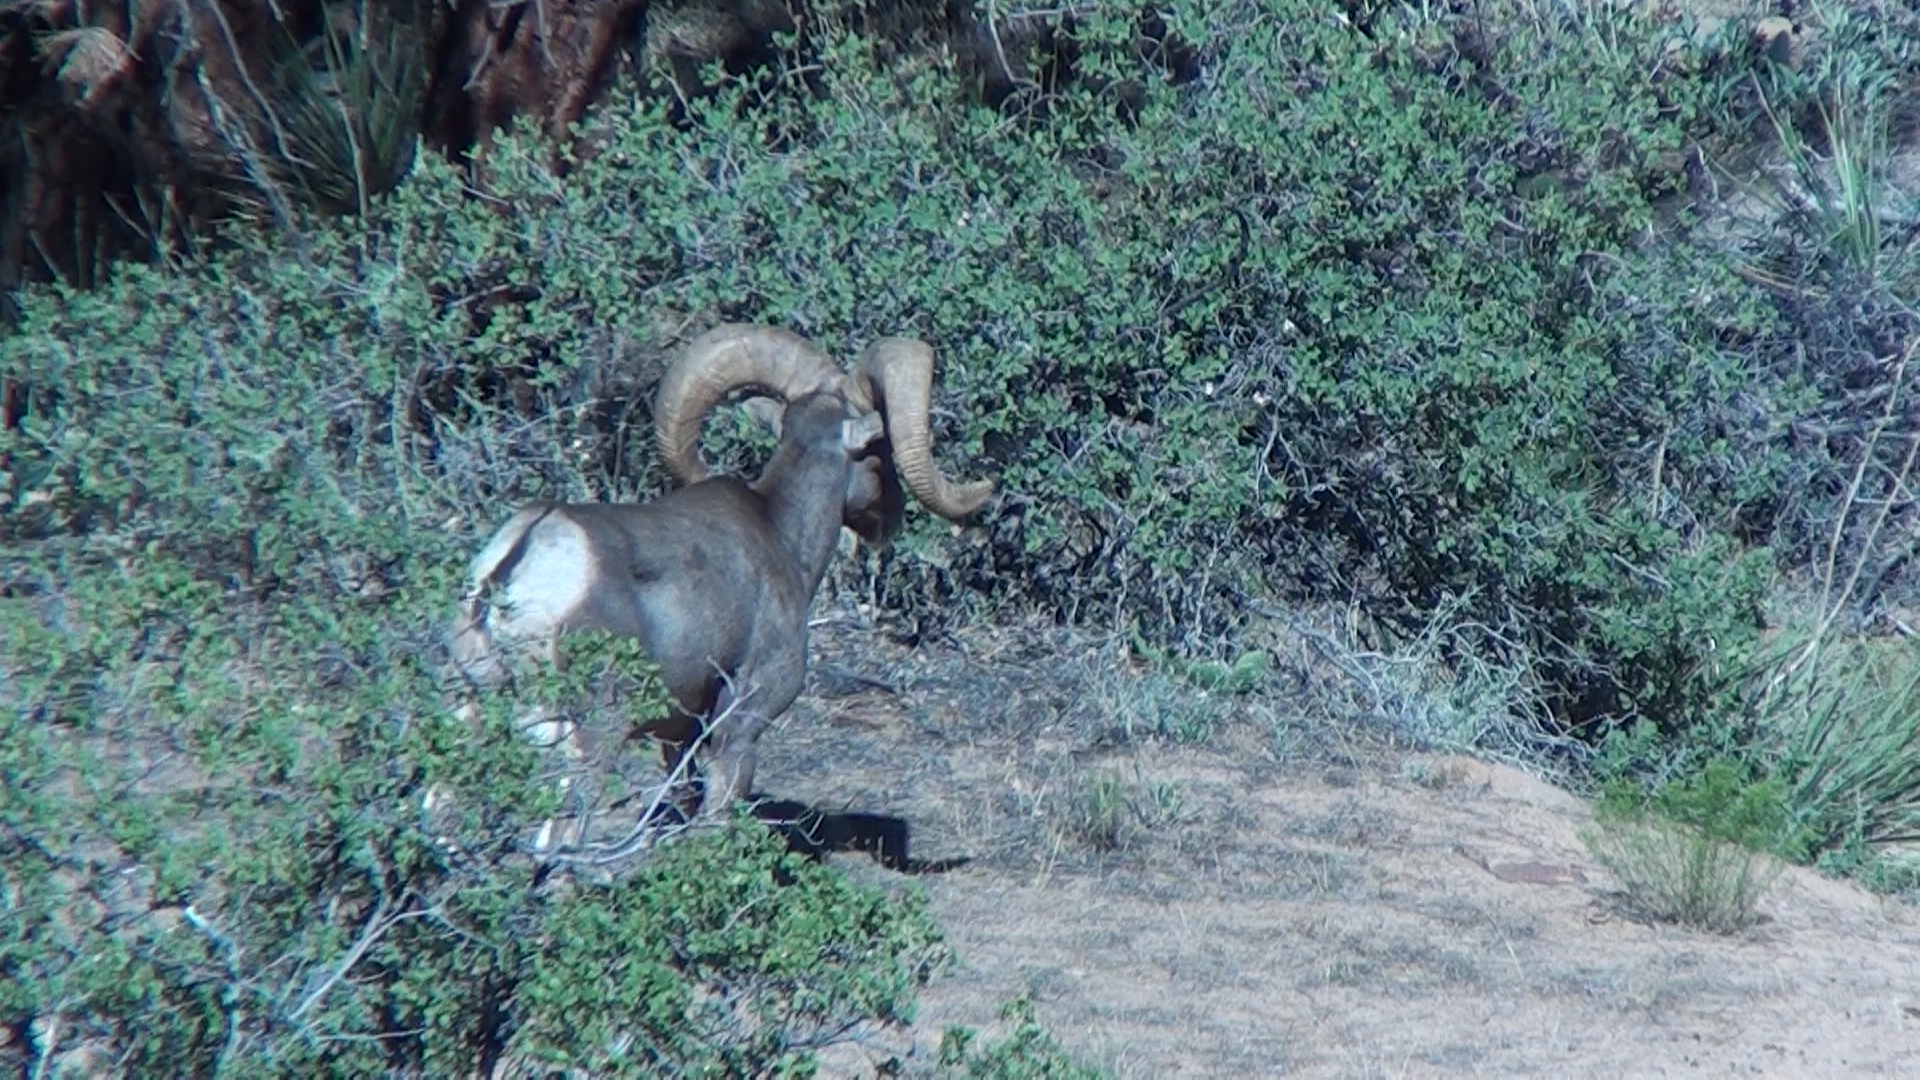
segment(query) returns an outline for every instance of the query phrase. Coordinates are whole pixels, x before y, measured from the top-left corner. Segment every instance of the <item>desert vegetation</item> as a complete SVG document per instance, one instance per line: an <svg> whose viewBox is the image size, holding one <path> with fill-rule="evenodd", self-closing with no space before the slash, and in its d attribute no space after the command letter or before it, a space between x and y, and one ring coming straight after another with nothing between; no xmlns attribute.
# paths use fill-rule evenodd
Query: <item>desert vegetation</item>
<svg viewBox="0 0 1920 1080"><path fill-rule="evenodd" d="M471 557L524 500L644 503L677 484L651 439L655 394L675 355L720 323L777 325L842 356L892 334L930 342L941 358L927 433L945 475L992 478L993 496L963 523L909 515L889 545L843 545L817 604L855 608L874 641L928 646L1018 619L1097 638L1145 675L1085 682L1121 738L1173 745L1228 738L1218 699L1295 705L1415 744L1501 758L1601 800L1591 848L1641 913L1728 932L1749 926L1777 860L1805 862L1898 896L1920 883L1920 737L1916 737L1920 423L1920 177L1914 145L1920 18L1901 4L1374 3L1237 0L1047 7L815 0L807 5L14 2L0 4L6 314L0 345L0 1062L27 1075L807 1075L827 1049L903 1023L950 956L911 879L877 884L794 854L745 815L611 866L530 857L526 830L561 810L555 768L513 730L530 710L571 708L604 725L666 716L660 669L630 641L582 634L559 669L496 688L462 716L444 630ZM1072 794L1062 841L1114 859L1185 818L1177 786L1100 771ZM891 1066L945 1075L1081 1076L1020 999L997 1037L954 1029L936 1053ZM714 469L754 475L775 442L746 411L724 407L702 437Z"/></svg>

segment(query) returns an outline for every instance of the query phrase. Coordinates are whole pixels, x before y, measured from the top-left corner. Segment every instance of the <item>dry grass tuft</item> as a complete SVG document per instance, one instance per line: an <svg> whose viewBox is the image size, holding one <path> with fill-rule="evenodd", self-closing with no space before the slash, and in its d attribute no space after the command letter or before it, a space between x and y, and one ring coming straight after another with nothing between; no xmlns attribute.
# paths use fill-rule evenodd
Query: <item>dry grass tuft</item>
<svg viewBox="0 0 1920 1080"><path fill-rule="evenodd" d="M1592 854L1621 883L1627 907L1642 916L1720 934L1733 934L1760 922L1759 904L1779 878L1784 864L1767 855L1712 836L1680 823L1651 817L1637 821L1615 821L1585 831L1582 837Z"/></svg>
<svg viewBox="0 0 1920 1080"><path fill-rule="evenodd" d="M1179 785L1169 782L1147 782L1141 779L1137 764L1131 781L1116 770L1106 770L1084 781L1075 799L1067 826L1072 837L1098 853L1122 852L1136 847L1157 830L1174 826L1180 818L1183 800Z"/></svg>

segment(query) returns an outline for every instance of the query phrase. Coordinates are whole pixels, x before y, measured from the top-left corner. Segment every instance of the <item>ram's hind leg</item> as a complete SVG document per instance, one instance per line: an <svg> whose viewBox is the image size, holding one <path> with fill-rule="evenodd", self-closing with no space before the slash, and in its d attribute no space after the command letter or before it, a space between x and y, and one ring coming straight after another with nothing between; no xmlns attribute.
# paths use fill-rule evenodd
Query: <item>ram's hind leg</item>
<svg viewBox="0 0 1920 1080"><path fill-rule="evenodd" d="M735 802L748 798L751 793L757 762L757 741L768 723L767 718L735 698L729 689L721 695L721 704L706 736L712 758L705 791L700 803L699 818L709 821L724 818Z"/></svg>

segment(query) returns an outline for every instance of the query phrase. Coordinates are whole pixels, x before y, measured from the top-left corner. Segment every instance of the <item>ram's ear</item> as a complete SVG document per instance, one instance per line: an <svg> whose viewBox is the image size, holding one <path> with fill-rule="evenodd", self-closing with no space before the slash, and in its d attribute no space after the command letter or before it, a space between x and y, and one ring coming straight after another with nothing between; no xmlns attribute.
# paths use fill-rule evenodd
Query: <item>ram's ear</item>
<svg viewBox="0 0 1920 1080"><path fill-rule="evenodd" d="M768 429L777 439L781 434L785 405L776 399L762 396L754 396L746 399L741 406L751 419Z"/></svg>
<svg viewBox="0 0 1920 1080"><path fill-rule="evenodd" d="M886 434L884 418L877 412L863 412L850 419L842 422L843 447L852 454L863 450Z"/></svg>

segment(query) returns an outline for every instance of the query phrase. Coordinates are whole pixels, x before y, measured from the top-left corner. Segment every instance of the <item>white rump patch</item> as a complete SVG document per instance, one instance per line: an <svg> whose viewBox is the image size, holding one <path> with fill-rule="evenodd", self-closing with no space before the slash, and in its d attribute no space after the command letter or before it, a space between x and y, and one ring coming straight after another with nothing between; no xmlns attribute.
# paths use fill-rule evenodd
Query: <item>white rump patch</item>
<svg viewBox="0 0 1920 1080"><path fill-rule="evenodd" d="M508 662L529 646L551 646L558 628L585 602L598 565L586 533L563 509L525 508L498 529L469 565L452 652L461 669L481 686L496 685L514 665ZM537 746L557 750L570 762L579 762L578 723L537 708L520 720L522 736ZM478 583L496 574L518 545L522 550L503 581L495 580L482 596ZM543 823L533 843L535 850L546 850L554 840L555 821ZM423 799L422 810L430 813L448 801L443 792L430 789ZM456 714L470 722L478 715L477 705L468 701ZM563 776L558 783L564 798L573 780ZM447 837L439 837L443 847L458 849Z"/></svg>
<svg viewBox="0 0 1920 1080"><path fill-rule="evenodd" d="M470 564L468 582L470 595L476 584L506 561L520 535L531 529L521 556L504 582L495 582L486 599L487 610L482 617L491 636L503 644L508 640L548 636L588 598L597 563L584 531L560 509L542 516L539 509L523 510L497 532Z"/></svg>

